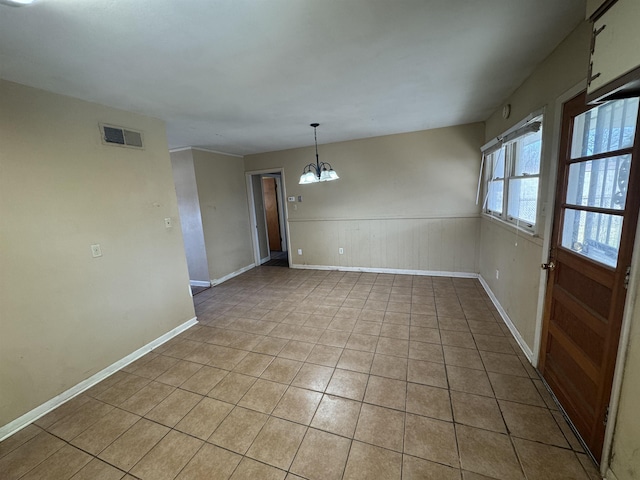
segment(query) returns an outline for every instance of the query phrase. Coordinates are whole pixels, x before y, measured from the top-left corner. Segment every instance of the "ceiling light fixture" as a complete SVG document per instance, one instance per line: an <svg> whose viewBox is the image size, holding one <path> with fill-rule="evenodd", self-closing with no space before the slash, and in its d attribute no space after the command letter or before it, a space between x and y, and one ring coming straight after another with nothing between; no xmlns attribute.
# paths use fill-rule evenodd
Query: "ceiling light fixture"
<svg viewBox="0 0 640 480"><path fill-rule="evenodd" d="M2 4L15 7L25 6L30 4L34 2L36 0L0 0L0 4Z"/></svg>
<svg viewBox="0 0 640 480"><path fill-rule="evenodd" d="M299 184L308 184L335 180L339 179L339 177L330 164L326 162L319 162L317 142L317 135L316 130L320 123L313 123L309 125L314 128L315 147L316 155L316 164L311 163L304 167L303 172L300 178Z"/></svg>

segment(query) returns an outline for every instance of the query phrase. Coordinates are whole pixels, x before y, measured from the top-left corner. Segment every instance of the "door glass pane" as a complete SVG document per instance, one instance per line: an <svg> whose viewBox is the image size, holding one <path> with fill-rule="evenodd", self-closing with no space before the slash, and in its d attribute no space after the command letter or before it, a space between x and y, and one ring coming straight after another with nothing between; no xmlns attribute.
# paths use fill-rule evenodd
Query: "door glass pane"
<svg viewBox="0 0 640 480"><path fill-rule="evenodd" d="M617 209L624 209L626 198L631 155L619 156L570 164L567 195L566 202L575 205Z"/></svg>
<svg viewBox="0 0 640 480"><path fill-rule="evenodd" d="M490 182L489 183L489 188L487 204L487 209L495 213L502 213L503 200L504 186L504 180L495 180Z"/></svg>
<svg viewBox="0 0 640 480"><path fill-rule="evenodd" d="M621 216L601 213L581 211L567 208L565 212L562 236L562 246L588 258L612 267L616 267L622 229L623 217Z"/></svg>
<svg viewBox="0 0 640 480"><path fill-rule="evenodd" d="M574 120L571 154L572 159L616 150L633 146L638 108L638 97L607 102L578 116Z"/></svg>
<svg viewBox="0 0 640 480"><path fill-rule="evenodd" d="M510 179L508 193L509 198L508 203L508 216L519 219L529 224L536 224L536 218L537 199L538 189L538 176L531 178L524 178Z"/></svg>

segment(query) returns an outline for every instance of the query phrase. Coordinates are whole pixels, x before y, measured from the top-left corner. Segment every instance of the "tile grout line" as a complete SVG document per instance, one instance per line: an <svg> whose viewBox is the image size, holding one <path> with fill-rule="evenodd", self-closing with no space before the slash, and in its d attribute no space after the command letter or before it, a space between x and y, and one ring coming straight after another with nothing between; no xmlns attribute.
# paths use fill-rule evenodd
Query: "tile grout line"
<svg viewBox="0 0 640 480"><path fill-rule="evenodd" d="M252 349L267 338L279 338L270 336L270 331L266 333L258 333L254 330L247 330L244 324L238 323L236 325L232 325L240 320L248 322L253 322L272 321L270 320L263 320L266 314L259 319L254 319L249 316L245 317L238 317L232 316L227 318L233 318L233 320L223 325L221 325L222 329L228 329L228 331L238 332L239 334L250 335L258 335L264 337L252 347L248 347L244 346L245 344L239 345L241 344L233 344L236 345L232 347L228 345L223 345L223 347L228 348L235 348L238 350L245 352L252 352ZM355 433L357 430L357 426L360 420L360 416L362 411L362 405L370 403L364 401L364 397L368 388L371 377L371 370L373 362L369 368L369 372L367 374L367 382L365 386L365 390L363 394L363 398L360 402L360 411L358 416L358 420L356 423L356 428L352 437L350 438L351 442L349 450L347 457L347 461L345 463L345 467L343 470L343 477L346 470L346 468L353 443L355 441ZM253 309L258 308L262 300L259 300L259 297L255 297L253 294L252 296L250 288L243 287L232 295L238 295L242 294L245 295L251 299L251 300L246 308ZM406 434L406 423L407 413L406 411L408 399L408 391L409 383L414 383L409 381L408 377L405 380L405 394L404 409L403 416L404 414L403 442L403 446L401 454L401 458L403 458L405 454L404 453L404 442ZM230 307L220 314L213 312L214 308L211 307L215 306L213 304L208 308L203 308L203 311L211 310L212 312L213 318L208 319L204 321L202 327L205 328L210 327L217 328L219 327L214 327L215 318L221 315L223 316L227 315L225 313L232 309ZM457 425L453 411L453 404L451 396L451 386L449 382L449 378L448 371L449 365L444 361L443 366L444 364L445 377L447 380L447 390L449 393L449 405L451 409L452 413L452 423L454 427ZM552 415L553 419L555 425L560 429L562 434L567 441L569 445L569 450L573 452L575 457L577 456L577 452L573 448L568 440L563 430L559 427L557 418L552 414L547 404L545 402L545 407L543 407L548 413ZM329 329L327 325L327 327L305 327L308 328L317 328L323 332L319 336L319 337L309 343L315 346L320 345L325 345L320 343L319 344L320 337L325 333L329 331L336 332L341 332L345 330L341 330ZM326 392L327 388L334 376L336 371L337 364L332 367L333 369L331 377L328 382L327 385L322 392L322 396L320 401L317 406L312 417L312 421L315 416L322 401L328 394ZM157 379L173 367L169 367L169 368L155 378L154 379L150 379L146 377L139 377L141 378L145 378L151 382L156 382L161 383L164 385L168 385L174 388L173 392L179 388L184 391L190 391L182 388L181 389L182 385L189 379L186 379L177 387L173 385L165 384L163 382L159 382ZM346 332L350 335L347 341L348 343L349 339L354 333L355 324L357 324L360 320L360 316L362 312L365 308L365 306L360 307L354 307L359 308L360 312L354 319L354 325ZM480 350L477 343L476 335L481 335L481 333L475 333L472 331L468 333L470 333L474 343L475 347L474 349L468 349L472 351L477 351L479 354L487 350ZM522 462L513 443L513 437L507 428L507 434L510 438L510 441L512 448L515 452L521 469L524 473ZM285 348L287 344L288 344L295 339L291 338L286 341L280 349L275 355L265 354L273 357L270 364L277 358L286 358L284 357L279 357L279 353ZM303 298L307 298L312 295L313 290L319 287L322 283L322 281L318 283L317 282L315 287L312 287L308 290L305 289L306 292ZM209 391L206 395L197 394L202 397L199 402L190 409L182 418L184 418L198 405L206 398L213 398L208 396ZM313 428L309 425L305 425L306 430L302 442L298 445L298 449L292 460L292 465L296 457L299 449L307 435L310 428ZM191 361L189 360L185 360L184 357L174 357L170 355L164 355L163 352L155 352L159 355L163 355L167 358L176 359L177 362L184 361ZM377 354L377 345L381 337L382 338L395 338L393 337L387 337L380 332L378 335L374 335L377 336L376 347L373 353L374 359ZM409 313L410 316L408 325L409 331L409 338L405 340L409 343L413 341L417 341L423 343L418 340L412 340L411 333L411 323L412 325L411 317L411 313ZM283 321L273 322L279 325L283 325L283 324L292 326L293 328L300 327L304 327L308 319L302 324L285 324ZM485 375L487 375L487 366L484 357L480 354L480 363L483 367ZM217 429L222 423L238 405L237 404L242 400L238 400L234 405L233 403L233 408L228 412L224 419L220 422L216 428ZM203 443L203 444L194 454L187 462L183 468L185 468L196 454L202 449L205 443L209 443L207 438ZM490 387L493 394L494 401L499 405L497 401L498 400L495 395L495 390L492 382L490 380L489 383ZM386 325L397 325L399 324L389 322L385 322L384 318L379 322L375 322L382 326ZM292 386L290 382L287 384L281 384L286 385L286 389L284 394L279 398L278 405L290 387ZM202 345L217 345L219 344L209 343L208 341L194 340L195 341ZM458 455L459 460L461 460L458 442L456 429L454 428L455 437L456 441L456 445L458 449L459 454ZM340 357L337 362L339 362L346 349L346 344L341 347L336 347L342 350ZM263 290L267 289L268 287L267 285L263 285L259 288L255 289L254 293ZM534 383L532 377L528 376L530 382L537 393L538 391L536 386ZM204 364L197 362L192 362L202 366L206 366L214 368L220 368L218 367L214 367L208 363ZM205 299L207 300L201 303L207 303L210 301L216 302L216 298L212 296L211 298ZM498 406L503 423L507 424L504 419L504 415L501 408ZM196 438L198 438L175 429L175 425L174 427L170 427L169 431L173 430ZM388 287L392 290L394 288L393 283L390 285L387 283L379 285ZM307 362L306 359L301 361L301 368L307 363L310 365L314 365L310 362ZM444 359L444 351L442 341L440 343L440 350L443 356L443 361ZM119 406L110 404L107 402L101 402L110 405L121 410L126 411ZM410 356L409 350L405 356L398 358L406 358L408 363ZM251 444L252 446L255 440L264 427L263 425ZM152 448L147 454L157 446L159 442L167 436L165 435ZM544 445L551 445L544 442L540 442L533 440L536 444L537 443ZM351 284L349 292L354 291L354 286L357 282L355 284ZM436 318L438 318L437 311L437 306L435 301L434 303L434 307L436 310ZM152 420L148 419L143 416L139 416L140 418L144 418L149 421L161 424ZM582 464L578 458L575 459L580 463L583 470L586 468ZM341 302L343 306L348 299L348 296ZM140 376L135 374L135 370L127 374L131 375ZM242 300L240 300L234 305L238 305L242 304ZM129 397L130 398L138 393L141 390L139 390ZM405 462L401 461L401 472L403 467L404 463ZM442 330L438 321L438 330L440 331ZM285 317L293 312L290 311L284 315ZM302 284L298 283L296 288L300 288ZM464 313L465 318L467 322L470 320L466 317L466 313ZM530 404L517 402L515 403L526 405ZM253 378L259 379L264 372L262 372L260 376ZM296 301L301 302L298 300L291 299L290 301L292 302ZM269 416L269 418L273 417L278 418L273 416L272 412ZM142 459L136 463L132 468L133 469ZM335 314L332 318L346 318L344 317L335 317ZM489 335L493 337L498 335L486 334L484 335ZM196 373L195 371L189 378L193 377ZM337 288L339 281L334 286L334 288ZM484 297L481 297L486 304L486 299ZM457 298L458 303L461 304L459 297ZM424 417L431 418L435 418L427 415ZM141 364L138 368L141 368L145 365ZM220 383L223 379L220 379L216 384ZM246 391L241 398L242 399L246 395ZM335 396L342 398L347 398L345 397L340 397L340 394ZM405 285L401 285L402 288L406 288ZM434 291L434 299L437 295ZM242 457L242 458L246 458L246 453ZM90 455L94 458L99 458L96 456ZM274 281L269 284L275 284L276 282ZM498 336L501 337L505 337L504 333L503 335ZM215 384L211 389L212 391L215 387ZM45 428L43 431L49 433ZM372 288L377 284L373 283ZM347 368L346 371L353 371ZM224 378L230 373L228 371L227 373ZM295 291L298 289L293 289L290 291ZM115 441L124 433L117 437ZM65 441L65 443L71 445L70 443ZM185 340L185 337L182 337L182 340ZM96 401L100 401L99 399L95 399ZM460 470L462 468L460 462ZM308 314L313 316L313 313ZM234 330L233 326L237 327ZM381 377L384 378L390 378L388 377ZM445 298L449 298L447 295ZM294 341L300 341L299 339ZM491 398L490 396L485 398ZM370 405L376 405L375 403ZM390 408L388 407L382 407L385 408ZM369 290L369 295L371 292ZM347 308L352 308L351 306ZM258 353L257 351L253 353ZM280 383L279 381L275 383ZM367 443L366 441L362 443ZM153 359L148 360L152 361ZM80 449L78 450L85 451ZM236 289L239 287L235 287ZM265 307L267 310L269 309ZM488 350L490 352L492 350ZM114 386L110 386L110 388ZM109 447L107 446L105 449ZM255 300L252 299L255 298Z"/></svg>

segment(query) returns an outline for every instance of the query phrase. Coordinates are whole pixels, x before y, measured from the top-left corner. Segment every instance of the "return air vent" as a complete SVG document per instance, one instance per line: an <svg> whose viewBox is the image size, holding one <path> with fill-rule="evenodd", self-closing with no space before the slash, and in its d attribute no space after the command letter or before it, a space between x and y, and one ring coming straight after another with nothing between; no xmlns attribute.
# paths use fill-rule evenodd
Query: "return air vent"
<svg viewBox="0 0 640 480"><path fill-rule="evenodd" d="M142 133L116 126L100 124L101 137L104 144L124 146L124 147L143 148Z"/></svg>

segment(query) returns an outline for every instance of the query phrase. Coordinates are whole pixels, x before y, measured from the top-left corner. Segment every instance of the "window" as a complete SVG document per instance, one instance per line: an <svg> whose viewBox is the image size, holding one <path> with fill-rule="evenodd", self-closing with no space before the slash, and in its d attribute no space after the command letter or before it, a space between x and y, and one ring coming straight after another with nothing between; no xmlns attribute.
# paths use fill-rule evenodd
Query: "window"
<svg viewBox="0 0 640 480"><path fill-rule="evenodd" d="M542 115L538 115L484 147L485 200L483 206L484 213L511 223L527 230L534 231L537 217L542 146Z"/></svg>

